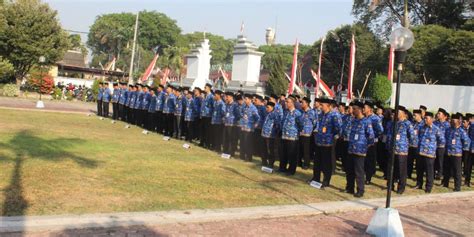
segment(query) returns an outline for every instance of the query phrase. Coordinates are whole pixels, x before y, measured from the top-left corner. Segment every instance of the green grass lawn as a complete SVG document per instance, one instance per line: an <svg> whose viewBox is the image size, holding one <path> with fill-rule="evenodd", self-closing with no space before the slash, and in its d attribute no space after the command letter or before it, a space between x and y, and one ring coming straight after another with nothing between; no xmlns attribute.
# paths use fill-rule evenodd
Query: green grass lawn
<svg viewBox="0 0 474 237"><path fill-rule="evenodd" d="M304 182L312 176L310 169L306 171L298 170L294 177L287 177L276 174L268 174L260 172L259 157L252 163L246 163L239 160L227 160L220 158L219 154L195 146L187 150L182 147L183 142L174 140L164 141L160 135L155 134L143 135L140 128L124 129L124 123L111 124L109 120L100 121L96 116L89 117L84 115L10 110L0 109L0 215L6 216L19 215L36 215L111 212L146 211L199 208L214 208L305 203L353 199L351 195L344 194L340 192L345 185L345 178L340 172L333 177L332 183L335 187L323 191L312 188ZM381 189L385 181L377 178L374 185L367 186L365 198L383 197L386 191ZM408 189L405 195L422 194L424 191ZM435 185L434 192L447 192L452 190ZM409 185L414 186L414 182L410 180Z"/></svg>

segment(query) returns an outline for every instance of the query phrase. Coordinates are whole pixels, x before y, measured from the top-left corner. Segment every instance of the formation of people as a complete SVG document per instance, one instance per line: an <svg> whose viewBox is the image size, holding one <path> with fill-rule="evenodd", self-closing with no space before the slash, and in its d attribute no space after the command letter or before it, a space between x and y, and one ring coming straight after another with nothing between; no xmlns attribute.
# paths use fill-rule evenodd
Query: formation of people
<svg viewBox="0 0 474 237"><path fill-rule="evenodd" d="M416 189L423 189L428 193L432 192L434 180L441 180L443 187L448 187L450 179L454 177L454 191L460 191L463 174L466 187L470 185L474 155L474 116L468 113L464 115L460 113L450 114L440 107L435 115L422 105L412 111L400 105L398 114L394 114L394 109L385 108L379 103L354 101L347 105L328 98L317 98L312 102L309 98L296 95L276 95L264 96L253 94L244 94L241 90L235 93L212 89L212 85L206 84L204 88L179 87L171 85L154 87L139 84L113 83L113 90L109 89L108 81L100 84L97 107L98 116L108 117L110 102L113 108L112 119L123 121L166 136L197 143L202 147L233 157L238 151L240 159L249 162L256 156L261 158L262 166L287 175L294 175L298 166L305 169L313 168L313 177L308 182L317 181L323 189L331 185L331 176L335 173L337 160L341 160L342 168L346 175L346 184L345 191L359 198L364 195L365 185L370 185L378 168L383 173L386 180L389 174L387 166L392 149L391 143L395 141L393 181L397 184L396 190L397 194L403 194L406 188L408 178L416 179ZM392 131L395 115L397 118L397 130L393 138ZM275 161L279 161L276 168Z"/></svg>

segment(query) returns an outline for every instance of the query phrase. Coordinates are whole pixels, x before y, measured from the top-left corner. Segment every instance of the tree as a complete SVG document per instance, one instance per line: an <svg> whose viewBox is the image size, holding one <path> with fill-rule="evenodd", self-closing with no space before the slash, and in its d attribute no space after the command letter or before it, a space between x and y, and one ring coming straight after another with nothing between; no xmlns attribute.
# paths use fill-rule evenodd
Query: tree
<svg viewBox="0 0 474 237"><path fill-rule="evenodd" d="M263 45L258 48L258 50L265 53L262 59L262 65L266 68L273 63L274 58L273 54L277 53L281 55L283 61L284 71L290 70L292 66L294 50L294 45L286 45L279 44L270 46L266 45ZM310 45L299 44L298 61L300 62L308 51L312 48Z"/></svg>
<svg viewBox="0 0 474 237"><path fill-rule="evenodd" d="M286 94L287 89L288 85L287 81L285 80L285 76L284 72L285 72L284 66L283 55L282 53L273 53L268 56L268 60L274 62L271 64L267 65L269 72L269 81L267 82L266 91L267 94L274 94L278 95L282 94Z"/></svg>
<svg viewBox="0 0 474 237"><path fill-rule="evenodd" d="M72 34L68 36L68 41L69 39L71 49L78 51L80 51L85 57L88 53L88 51L84 44L81 42L81 38L80 35L76 34Z"/></svg>
<svg viewBox="0 0 474 237"><path fill-rule="evenodd" d="M14 68L13 66L8 60L4 59L0 56L0 83L2 82L6 82L10 81L11 77L13 76Z"/></svg>
<svg viewBox="0 0 474 237"><path fill-rule="evenodd" d="M35 70L29 75L28 80L28 84L32 89L36 91L40 91L43 94L48 94L53 90L54 84L54 80L52 76L48 73L42 72L44 71L37 69L39 70Z"/></svg>
<svg viewBox="0 0 474 237"><path fill-rule="evenodd" d="M52 10L47 4L43 4L38 0L17 0L5 3L4 7L0 8L1 13L5 16L6 26L0 33L0 55L2 55L13 65L18 85L32 67L39 64L38 59L40 56L44 56L48 63L53 63L61 59L65 52L69 47L69 42L67 38L67 34L62 30L57 18L57 12Z"/></svg>
<svg viewBox="0 0 474 237"><path fill-rule="evenodd" d="M184 58L183 60L184 55L183 48L176 46L172 46L174 47L169 47L165 49L164 50L163 55L160 56L158 64L163 68L168 68L174 71L175 75L177 75L180 79L183 72L184 66Z"/></svg>
<svg viewBox="0 0 474 237"><path fill-rule="evenodd" d="M221 36L209 33L205 34L206 39L209 39L210 49L212 50L211 55L212 53L211 63L212 65L225 64L230 64L232 61L234 45L235 45L235 40L227 39ZM196 32L183 35L179 41L178 46L183 47L182 51L187 53L191 49L199 45L203 41L204 37L204 32Z"/></svg>
<svg viewBox="0 0 474 237"><path fill-rule="evenodd" d="M465 23L464 13L468 11L468 6L460 1L437 1L415 0L408 0L408 6L410 23L413 25L420 25L435 24L450 28L458 28ZM352 11L352 14L357 18L359 23L369 26L371 30L381 37L387 37L391 31L391 27L395 24L403 24L404 1L385 0L375 1L379 4L369 7L369 0L354 0Z"/></svg>
<svg viewBox="0 0 474 237"><path fill-rule="evenodd" d="M384 76L380 74L376 74L375 78L373 78L370 82L368 86L368 95L375 101L383 103L387 102L390 97L391 97L392 89L392 83L387 78L387 76Z"/></svg>
<svg viewBox="0 0 474 237"><path fill-rule="evenodd" d="M452 79L450 84L459 85L463 85L474 86L474 82L473 78L474 72L474 32L470 31L457 31L448 38L445 45L444 62L447 66L447 73Z"/></svg>

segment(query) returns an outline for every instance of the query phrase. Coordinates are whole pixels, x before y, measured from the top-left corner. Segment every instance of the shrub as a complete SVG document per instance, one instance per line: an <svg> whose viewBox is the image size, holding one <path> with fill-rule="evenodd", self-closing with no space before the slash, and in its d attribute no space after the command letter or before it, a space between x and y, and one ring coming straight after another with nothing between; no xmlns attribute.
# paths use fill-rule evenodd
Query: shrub
<svg viewBox="0 0 474 237"><path fill-rule="evenodd" d="M28 78L28 86L36 91L39 91L44 94L49 94L53 90L54 84L54 80L52 76L46 73L43 73L38 71L34 71ZM42 77L42 82L41 80Z"/></svg>
<svg viewBox="0 0 474 237"><path fill-rule="evenodd" d="M52 98L56 100L61 100L62 94L62 90L59 88L54 88L51 94Z"/></svg>
<svg viewBox="0 0 474 237"><path fill-rule="evenodd" d="M375 101L377 101L383 103L387 102L387 100L391 97L392 89L392 83L387 78L387 76L383 76L383 75L378 74L370 81L368 89L368 95Z"/></svg>
<svg viewBox="0 0 474 237"><path fill-rule="evenodd" d="M19 92L18 88L16 84L7 84L3 86L3 95L11 97L18 96Z"/></svg>
<svg viewBox="0 0 474 237"><path fill-rule="evenodd" d="M68 101L72 101L74 98L73 92L72 91L68 91L66 94L66 98Z"/></svg>

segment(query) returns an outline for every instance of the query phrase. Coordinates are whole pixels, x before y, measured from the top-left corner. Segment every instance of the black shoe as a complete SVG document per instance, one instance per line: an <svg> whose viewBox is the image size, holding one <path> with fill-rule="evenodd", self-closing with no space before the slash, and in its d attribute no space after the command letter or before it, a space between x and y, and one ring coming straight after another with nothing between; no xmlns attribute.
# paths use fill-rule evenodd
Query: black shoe
<svg viewBox="0 0 474 237"><path fill-rule="evenodd" d="M460 192L462 190L460 188L456 188L452 190L455 192Z"/></svg>
<svg viewBox="0 0 474 237"><path fill-rule="evenodd" d="M354 194L355 193L354 190L352 190L346 189L342 191L343 193Z"/></svg>
<svg viewBox="0 0 474 237"><path fill-rule="evenodd" d="M367 180L365 181L365 185L370 185L371 183L371 181Z"/></svg>
<svg viewBox="0 0 474 237"><path fill-rule="evenodd" d="M359 198L363 197L363 193L359 192L358 191L355 195L354 193L354 197Z"/></svg>
<svg viewBox="0 0 474 237"><path fill-rule="evenodd" d="M422 186L421 185L417 185L413 188L416 189L422 189Z"/></svg>
<svg viewBox="0 0 474 237"><path fill-rule="evenodd" d="M449 184L445 183L443 183L443 187L448 188L449 188Z"/></svg>
<svg viewBox="0 0 474 237"><path fill-rule="evenodd" d="M425 190L425 193L431 193L431 190Z"/></svg>
<svg viewBox="0 0 474 237"><path fill-rule="evenodd" d="M398 191L397 189L397 194L402 195L404 192L404 190L399 189Z"/></svg>

